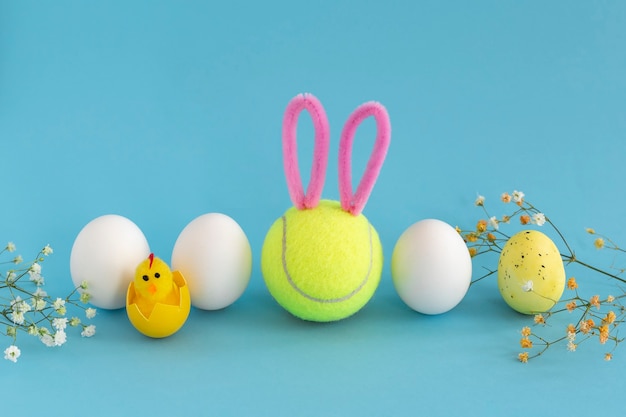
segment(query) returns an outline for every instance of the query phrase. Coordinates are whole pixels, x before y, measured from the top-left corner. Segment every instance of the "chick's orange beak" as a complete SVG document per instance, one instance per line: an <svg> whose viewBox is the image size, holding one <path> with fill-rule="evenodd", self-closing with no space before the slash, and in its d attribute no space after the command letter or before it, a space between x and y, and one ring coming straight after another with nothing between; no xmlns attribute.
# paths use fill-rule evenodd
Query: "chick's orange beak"
<svg viewBox="0 0 626 417"><path fill-rule="evenodd" d="M152 294L154 295L157 290L157 287L153 284L152 284L148 287L148 291Z"/></svg>

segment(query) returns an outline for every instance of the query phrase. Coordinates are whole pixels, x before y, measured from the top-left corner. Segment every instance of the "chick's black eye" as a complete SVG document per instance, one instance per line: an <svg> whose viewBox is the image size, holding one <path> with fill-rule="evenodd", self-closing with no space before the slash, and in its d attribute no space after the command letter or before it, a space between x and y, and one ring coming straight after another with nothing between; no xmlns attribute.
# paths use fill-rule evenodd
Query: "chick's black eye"
<svg viewBox="0 0 626 417"><path fill-rule="evenodd" d="M159 274L158 272L154 274L155 278L160 278L160 272Z"/></svg>
<svg viewBox="0 0 626 417"><path fill-rule="evenodd" d="M148 281L149 279L150 278L146 275L143 275L142 278L144 281Z"/></svg>

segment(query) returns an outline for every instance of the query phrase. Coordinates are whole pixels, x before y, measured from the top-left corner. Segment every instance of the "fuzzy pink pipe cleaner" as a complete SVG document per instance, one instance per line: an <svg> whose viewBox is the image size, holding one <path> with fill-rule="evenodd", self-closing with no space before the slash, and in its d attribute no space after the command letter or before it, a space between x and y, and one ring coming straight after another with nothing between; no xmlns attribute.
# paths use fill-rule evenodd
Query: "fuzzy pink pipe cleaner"
<svg viewBox="0 0 626 417"><path fill-rule="evenodd" d="M294 97L289 103L285 111L283 122L283 152L284 166L288 189L293 203L298 209L309 209L317 206L323 189L328 159L329 139L329 125L324 108L315 96L306 93ZM296 136L298 116L305 108L309 113L313 122L315 133L314 156L309 183L306 195L304 193L298 165Z"/></svg>
<svg viewBox="0 0 626 417"><path fill-rule="evenodd" d="M369 102L361 105L351 114L346 123L342 132L339 149L339 189L342 208L356 216L360 214L365 206L378 176L386 155L390 141L391 131L389 116L384 106L376 102ZM375 118L377 126L377 135L374 147L366 168L355 194L352 193L351 160L353 141L355 133L359 125L371 115Z"/></svg>

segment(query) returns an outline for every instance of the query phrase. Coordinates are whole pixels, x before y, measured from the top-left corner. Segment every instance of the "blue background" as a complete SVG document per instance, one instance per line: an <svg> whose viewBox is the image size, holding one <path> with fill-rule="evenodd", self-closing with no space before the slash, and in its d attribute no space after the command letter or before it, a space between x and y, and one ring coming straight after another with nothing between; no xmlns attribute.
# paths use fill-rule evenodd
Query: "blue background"
<svg viewBox="0 0 626 417"><path fill-rule="evenodd" d="M474 285L458 308L439 316L423 316L405 307L393 289L388 262L400 233L417 220L434 217L470 229L482 213L472 205L478 193L486 196L494 215L505 214L497 199L503 191L521 190L559 226L581 258L608 266L614 259L594 249L584 227L594 227L626 245L623 181L626 176L626 3L617 1L548 2L392 2L343 0L330 2L8 1L0 2L0 151L3 189L0 207L0 240L13 241L26 259L49 242L56 252L43 264L48 292L61 294L70 291L69 258L72 242L82 227L95 217L112 212L128 217L143 230L154 252L168 260L177 235L190 220L206 212L224 212L238 221L252 243L254 267L249 287L237 303L218 313L193 310L185 327L173 337L156 341L142 336L129 324L124 311L98 311L96 337L86 340L71 332L67 345L53 350L23 336L18 341L23 353L17 364L1 361L0 383L4 388L3 410L22 412L46 405L70 414L107 415L114 412L160 415L200 413L204 415L512 415L570 413L598 410L598 401L613 410L622 410L624 355L620 346L612 363L601 360L606 348L593 341L572 354L559 345L525 366L516 361L520 328L533 320L512 312L501 300L493 278ZM364 213L381 235L386 261L379 291L364 309L348 320L322 325L297 321L275 304L263 284L259 263L262 241L271 223L291 205L284 179L280 135L283 111L289 99L301 92L312 92L324 103L331 126L331 153L324 198L338 199L336 158L340 128L351 111L363 101L378 100L389 110L393 132L389 154ZM373 144L373 122L367 121L357 134L354 152L354 177L359 178ZM303 117L299 138L301 170L306 181L313 148L309 118ZM616 291L606 280L569 269L589 294ZM494 264L493 257L474 259L475 277Z"/></svg>

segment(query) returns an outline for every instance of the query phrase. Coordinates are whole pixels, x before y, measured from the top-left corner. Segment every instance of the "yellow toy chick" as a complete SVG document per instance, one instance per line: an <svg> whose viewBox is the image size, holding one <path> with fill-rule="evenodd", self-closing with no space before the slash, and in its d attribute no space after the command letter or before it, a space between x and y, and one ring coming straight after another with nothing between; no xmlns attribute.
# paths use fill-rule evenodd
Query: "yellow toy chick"
<svg viewBox="0 0 626 417"><path fill-rule="evenodd" d="M165 262L151 253L148 258L139 264L136 270L134 279L135 297L134 302L145 317L150 317L156 303L174 305L176 306L180 304L180 300L179 287L174 283L172 271Z"/></svg>

